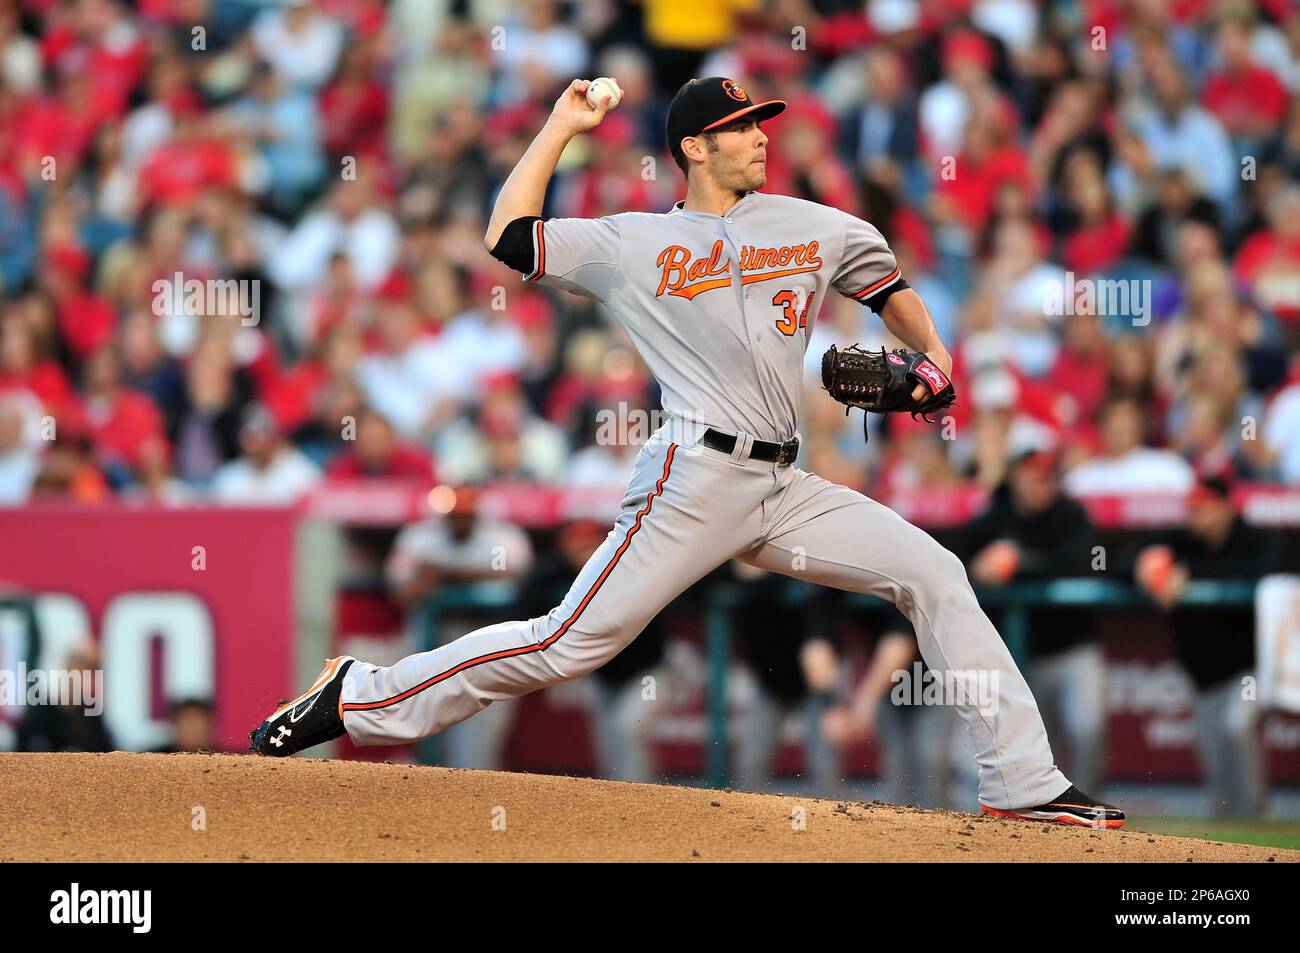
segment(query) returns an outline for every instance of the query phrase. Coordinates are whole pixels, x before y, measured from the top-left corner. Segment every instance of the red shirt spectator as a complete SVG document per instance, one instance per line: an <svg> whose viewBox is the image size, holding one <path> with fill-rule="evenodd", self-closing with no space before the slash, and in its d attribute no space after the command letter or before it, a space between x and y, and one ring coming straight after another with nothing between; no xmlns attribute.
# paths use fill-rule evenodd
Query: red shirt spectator
<svg viewBox="0 0 1300 953"><path fill-rule="evenodd" d="M54 361L45 360L23 372L11 372L0 370L0 391L15 390L28 390L41 401L47 412L55 412L65 405L72 393L71 387L65 375Z"/></svg>
<svg viewBox="0 0 1300 953"><path fill-rule="evenodd" d="M64 373L55 361L40 357L29 327L23 319L15 315L0 322L0 391L13 390L27 390L38 398L48 413L58 413L72 395L72 388Z"/></svg>
<svg viewBox="0 0 1300 953"><path fill-rule="evenodd" d="M263 401L283 433L291 433L307 421L312 416L317 398L329 375L325 367L317 361L307 361L287 370L264 392Z"/></svg>
<svg viewBox="0 0 1300 953"><path fill-rule="evenodd" d="M121 389L110 398L91 397L84 403L84 412L98 460L102 463L122 462L134 468L139 462L141 453L153 442L166 443L163 421L157 409L148 397L127 389Z"/></svg>
<svg viewBox="0 0 1300 953"><path fill-rule="evenodd" d="M139 171L139 186L143 197L151 204L171 204L188 205L207 188L235 188L237 184L235 164L228 148L222 143L196 136L179 135L175 138L159 147Z"/></svg>
<svg viewBox="0 0 1300 953"><path fill-rule="evenodd" d="M1005 146L993 150L983 159L965 154L956 158L955 175L948 179L940 178L936 192L951 202L957 217L973 231L982 231L994 207L999 189L1006 183L1028 183L1032 181L1032 173L1027 158L1015 147Z"/></svg>
<svg viewBox="0 0 1300 953"><path fill-rule="evenodd" d="M112 306L102 298L87 292L79 292L58 302L58 320L61 334L77 358L83 358L111 340L117 324L117 315Z"/></svg>
<svg viewBox="0 0 1300 953"><path fill-rule="evenodd" d="M1234 270L1238 279L1249 287L1255 300L1286 322L1300 322L1300 242L1300 223L1287 223L1285 232L1272 228L1255 233L1244 242L1234 262ZM1291 198L1285 202L1300 212L1300 198Z"/></svg>
<svg viewBox="0 0 1300 953"><path fill-rule="evenodd" d="M165 428L159 411L149 397L121 386L121 364L112 346L104 346L89 354L85 369L87 396L72 407L72 417L83 424L93 443L97 460L101 465L124 464L133 468L140 462L142 451L166 443Z"/></svg>
<svg viewBox="0 0 1300 953"><path fill-rule="evenodd" d="M1206 82L1203 93L1203 106L1213 114L1231 135L1250 135L1262 130L1278 128L1285 119L1288 108L1288 95L1286 89L1273 72L1261 66L1249 64L1237 72L1223 72L1212 75Z"/></svg>
<svg viewBox="0 0 1300 953"><path fill-rule="evenodd" d="M435 476L432 461L428 452L414 446L399 443L391 424L381 415L373 411L362 412L357 424L355 444L334 460L327 469L327 477L332 480L381 479L403 479L432 484Z"/></svg>
<svg viewBox="0 0 1300 953"><path fill-rule="evenodd" d="M1088 274L1104 271L1122 258L1128 245L1131 232L1131 225L1124 216L1117 212L1113 212L1104 219L1085 225L1072 233L1065 241L1063 252L1064 263L1068 269L1079 274Z"/></svg>
<svg viewBox="0 0 1300 953"><path fill-rule="evenodd" d="M368 71L368 50L364 47L354 47L346 53L341 75L324 89L318 102L324 133L324 147L333 156L367 156L385 153L389 104L388 89Z"/></svg>

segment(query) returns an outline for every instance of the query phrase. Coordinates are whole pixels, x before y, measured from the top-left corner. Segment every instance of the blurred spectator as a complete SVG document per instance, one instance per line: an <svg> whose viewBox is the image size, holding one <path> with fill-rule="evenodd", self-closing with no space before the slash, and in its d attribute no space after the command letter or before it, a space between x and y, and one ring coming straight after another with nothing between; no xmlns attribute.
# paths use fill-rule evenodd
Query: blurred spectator
<svg viewBox="0 0 1300 953"><path fill-rule="evenodd" d="M559 478L569 458L568 444L559 428L531 413L523 399L519 378L510 374L498 374L484 381L484 396L473 419L460 418L446 427L437 447L442 478L458 482L478 482L490 479L548 482Z"/></svg>
<svg viewBox="0 0 1300 953"><path fill-rule="evenodd" d="M144 158L137 179L141 204L148 206L190 206L204 190L211 187L234 188L238 183L238 170L235 155L227 143L222 141L211 118L200 112L198 104L188 101L178 101L171 108L172 129L170 137L164 140Z"/></svg>
<svg viewBox="0 0 1300 953"><path fill-rule="evenodd" d="M1212 201L1195 192L1187 175L1181 167L1171 166L1159 172L1159 184L1153 202L1140 214L1134 234L1132 249L1134 253L1164 268L1172 268L1178 260L1182 223L1188 221L1201 222L1218 232L1219 226L1218 209Z"/></svg>
<svg viewBox="0 0 1300 953"><path fill-rule="evenodd" d="M564 22L557 0L538 0L521 9L506 28L510 36L510 42L503 44L497 55L503 70L505 87L504 100L510 102L525 98L531 89L546 88L565 83L582 74L588 59L586 40L571 24Z"/></svg>
<svg viewBox="0 0 1300 953"><path fill-rule="evenodd" d="M533 551L527 535L517 527L484 514L480 505L480 490L471 486L452 487L443 485L430 492L430 505L436 516L403 528L395 542L385 570L389 589L395 600L407 608L414 621L419 605L433 594L468 585L506 587L506 596L513 595L513 586L529 572L533 563ZM482 715L445 731L439 738L448 766L489 769L498 769L506 738L520 702L512 700L491 705ZM440 614L437 636L443 645L478 627L466 617L446 612Z"/></svg>
<svg viewBox="0 0 1300 953"><path fill-rule="evenodd" d="M3 81L0 85L19 92L30 92L38 87L40 82L41 63L39 46L34 40L21 32L21 6L14 1L0 6L0 77Z"/></svg>
<svg viewBox="0 0 1300 953"><path fill-rule="evenodd" d="M289 87L283 78L267 67L262 67L255 72L250 85L250 94L232 105L232 118L256 148L265 168L260 178L258 190L266 195L272 207L288 217L294 215L321 184L326 172L325 159L321 149L320 123L315 100L305 92Z"/></svg>
<svg viewBox="0 0 1300 953"><path fill-rule="evenodd" d="M85 365L85 386L87 391L82 407L82 413L95 448L97 462L116 487L126 486L132 481L135 468L139 465L142 449L146 444L164 441L164 426L156 405L144 396L123 387L121 360L113 346L104 346L89 356Z"/></svg>
<svg viewBox="0 0 1300 953"><path fill-rule="evenodd" d="M899 52L887 47L879 47L867 55L864 71L869 96L840 125L845 152L855 158L855 166L878 180L897 181L919 154L919 140L916 101L907 81L906 64Z"/></svg>
<svg viewBox="0 0 1300 953"><path fill-rule="evenodd" d="M317 466L327 467L351 447L350 440L354 439L364 408L363 394L353 379L347 375L337 375L322 383L309 410L310 416L299 422L292 432L292 439ZM281 410L277 410L278 419L297 420L297 416L284 417Z"/></svg>
<svg viewBox="0 0 1300 953"><path fill-rule="evenodd" d="M162 753L211 753L216 750L215 712L211 700L197 698L175 700L170 707L170 716L172 731L172 740L170 744L158 750Z"/></svg>
<svg viewBox="0 0 1300 953"><path fill-rule="evenodd" d="M211 339L195 351L186 370L186 389L179 411L170 423L169 435L175 449L176 473L184 480L204 487L221 465L239 454L238 433L243 408L252 397L252 388L246 376L234 371L228 354L217 340Z"/></svg>
<svg viewBox="0 0 1300 953"><path fill-rule="evenodd" d="M1186 461L1172 451L1152 448L1143 445L1145 422L1141 406L1131 399L1121 398L1111 401L1103 411L1101 428L1102 450L1098 456L1077 465L1065 475L1065 486L1071 495L1116 494L1143 492L1187 492L1193 481L1193 471Z"/></svg>
<svg viewBox="0 0 1300 953"><path fill-rule="evenodd" d="M1239 178L1235 157L1223 128L1211 115L1191 102L1186 78L1175 60L1168 56L1160 56L1152 63L1150 76L1152 99L1132 106L1130 121L1156 169L1179 166L1198 187L1223 208L1230 208L1236 195Z"/></svg>
<svg viewBox="0 0 1300 953"><path fill-rule="evenodd" d="M525 360L524 338L510 312L490 301L496 292L489 292L482 297L489 299L484 307L471 306L450 316L439 338L439 345L444 348L449 358L465 376L467 385L476 391L482 386L485 377L506 373L513 374L519 371Z"/></svg>
<svg viewBox="0 0 1300 953"><path fill-rule="evenodd" d="M333 255L341 251L350 259L357 284L365 290L374 290L388 277L395 263L400 242L399 229L391 214L377 201L370 164L359 163L355 178L336 183L322 207L301 219L270 258L267 269L270 278L284 290L301 293L323 284Z"/></svg>
<svg viewBox="0 0 1300 953"><path fill-rule="evenodd" d="M933 426L902 417L890 421L890 441L877 480L877 492L886 501L894 494L903 491L927 488L942 489L957 486L961 477L947 457L943 437Z"/></svg>
<svg viewBox="0 0 1300 953"><path fill-rule="evenodd" d="M453 134L464 129L466 114L476 115L485 102L492 81L487 46L470 24L452 19L444 23L431 40L431 47L402 60L395 75L393 116L389 137L398 156L406 163L417 163L424 159L424 149L442 143L455 142L459 137ZM463 147L478 146L472 141L459 143Z"/></svg>
<svg viewBox="0 0 1300 953"><path fill-rule="evenodd" d="M1188 496L1188 528L1143 551L1136 561L1135 578L1163 610L1170 612L1174 652L1193 683L1196 742L1213 812L1217 815L1255 815L1263 813L1265 792L1262 748L1258 728L1258 704L1243 686L1255 665L1254 607L1179 606L1187 583L1194 580L1255 579L1277 570L1279 553L1274 539L1241 520L1231 499L1232 485L1217 475L1200 478Z"/></svg>
<svg viewBox="0 0 1300 953"><path fill-rule="evenodd" d="M1007 188L1032 190L1034 182L1026 157L1012 140L1012 128L1007 117L1006 105L995 93L983 91L971 102L959 153L936 156L942 174L933 194L932 211L938 222L962 229L970 236L978 236L990 222L1001 192Z"/></svg>
<svg viewBox="0 0 1300 953"><path fill-rule="evenodd" d="M401 443L391 425L383 415L373 410L362 409L355 419L355 439L344 437L346 449L330 463L327 472L330 480L377 479L412 480L431 485L434 480L434 467L429 453L418 447Z"/></svg>
<svg viewBox="0 0 1300 953"><path fill-rule="evenodd" d="M759 8L759 0L711 0L701 3L685 2L681 0L645 0L641 5L644 12L644 35L655 48L656 83L661 94L670 97L687 80L704 74L698 71L707 53L733 41L741 16Z"/></svg>
<svg viewBox="0 0 1300 953"><path fill-rule="evenodd" d="M136 475L136 482L124 492L125 497L135 502L152 502L167 506L193 505L201 501L200 495L193 486L177 478L173 469L170 447L162 440L148 442L141 448Z"/></svg>
<svg viewBox="0 0 1300 953"><path fill-rule="evenodd" d="M105 698L94 698L95 692L102 692L103 676L98 645L88 639L74 645L63 660L61 669L51 673L50 682L71 686L80 685L80 697L49 699L47 703L26 705L16 730L18 752L106 752L114 749L113 741L102 716Z"/></svg>
<svg viewBox="0 0 1300 953"><path fill-rule="evenodd" d="M955 30L944 38L941 49L942 79L927 89L920 98L919 107L920 124L931 159L953 157L964 151L971 152L972 144L968 136L973 131L980 132L978 124L971 122L977 98L991 91L990 71L993 64L993 48L985 37L973 30ZM981 151L978 145L973 152L978 155Z"/></svg>
<svg viewBox="0 0 1300 953"><path fill-rule="evenodd" d="M1070 159L1065 172L1068 191L1068 206L1076 221L1065 240L1062 255L1064 267L1082 276L1106 271L1115 266L1126 252L1130 239L1131 227L1127 219L1115 206L1097 160L1090 153L1079 151Z"/></svg>
<svg viewBox="0 0 1300 953"><path fill-rule="evenodd" d="M47 411L61 409L71 396L72 389L65 373L52 353L42 353L42 343L38 338L29 315L38 307L34 298L23 302L16 302L0 315L0 391L26 390L38 398Z"/></svg>
<svg viewBox="0 0 1300 953"><path fill-rule="evenodd" d="M382 158L386 153L386 137L389 109L389 90L382 81L376 68L377 52L374 43L363 42L347 47L337 74L320 96L319 104L323 129L322 144L335 165L345 156L373 158Z"/></svg>
<svg viewBox="0 0 1300 953"><path fill-rule="evenodd" d="M180 412L185 400L185 383L184 374L179 364L165 353L158 332L158 322L153 315L141 308L126 317L119 333L122 362L122 381L128 387L152 400L166 421L174 419Z"/></svg>
<svg viewBox="0 0 1300 953"><path fill-rule="evenodd" d="M1097 415L1107 394L1108 378L1108 350L1101 319L1088 315L1078 315L1065 322L1063 342L1048 376L1057 385L1053 409L1057 418L1073 439L1094 443L1092 433Z"/></svg>
<svg viewBox="0 0 1300 953"><path fill-rule="evenodd" d="M386 570L391 591L402 605L414 605L441 586L486 581L512 581L527 572L533 561L532 546L523 530L484 514L480 506L480 490L472 486L451 487L443 485L431 490L430 503L437 515L403 529L395 542Z"/></svg>
<svg viewBox="0 0 1300 953"><path fill-rule="evenodd" d="M1066 292L1066 274L1060 266L1046 259L1043 238L1030 221L1022 218L1008 218L993 227L991 253L983 270L981 287L989 309L987 335L978 334L987 329L972 326L967 329L969 346L983 346L995 350L1030 377L1041 377L1049 369L1056 355L1058 343L1055 326L1064 321L1063 309L1048 309L1045 304ZM967 306L978 305L973 299Z"/></svg>
<svg viewBox="0 0 1300 953"><path fill-rule="evenodd" d="M250 35L257 52L291 85L312 90L320 86L333 74L345 42L345 34L341 23L314 7L311 0L285 0L278 8L264 10L253 23Z"/></svg>
<svg viewBox="0 0 1300 953"><path fill-rule="evenodd" d="M465 398L472 379L441 339L421 336L417 312L406 299L379 302L376 321L381 347L358 362L355 374L368 404L384 416L404 439L424 439L456 411L457 401Z"/></svg>
<svg viewBox="0 0 1300 953"><path fill-rule="evenodd" d="M1242 245L1234 261L1234 273L1246 285L1260 305L1274 311L1282 320L1295 324L1300 323L1300 264L1300 185L1291 184L1280 190L1269 204L1267 211L1268 228L1249 237Z"/></svg>
<svg viewBox="0 0 1300 953"><path fill-rule="evenodd" d="M219 503L249 505L282 505L294 502L321 479L320 471L305 455L285 442L274 419L263 407L255 404L245 408L239 430L240 457L221 466L216 472L212 482L212 496Z"/></svg>
<svg viewBox="0 0 1300 953"><path fill-rule="evenodd" d="M49 442L41 461L41 469L32 488L33 497L65 498L84 503L98 503L107 500L112 492L109 481L96 463L92 442L84 416L74 409L55 419L54 439Z"/></svg>
<svg viewBox="0 0 1300 953"><path fill-rule="evenodd" d="M1231 136L1244 140L1243 145L1252 148L1281 124L1287 112L1288 102L1287 90L1272 70L1253 61L1251 49L1251 20L1250 16L1228 15L1219 23L1216 40L1222 67L1206 79L1202 96L1203 104Z"/></svg>

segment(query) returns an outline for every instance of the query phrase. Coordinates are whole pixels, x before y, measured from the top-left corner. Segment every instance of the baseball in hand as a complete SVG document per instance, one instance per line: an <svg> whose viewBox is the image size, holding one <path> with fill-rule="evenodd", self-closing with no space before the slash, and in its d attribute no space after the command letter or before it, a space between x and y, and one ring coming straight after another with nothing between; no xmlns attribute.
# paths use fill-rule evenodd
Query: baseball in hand
<svg viewBox="0 0 1300 953"><path fill-rule="evenodd" d="M606 97L610 98L610 109L617 107L621 100L623 92L616 81L610 77L598 77L590 83L586 93L587 102L594 109L598 109Z"/></svg>

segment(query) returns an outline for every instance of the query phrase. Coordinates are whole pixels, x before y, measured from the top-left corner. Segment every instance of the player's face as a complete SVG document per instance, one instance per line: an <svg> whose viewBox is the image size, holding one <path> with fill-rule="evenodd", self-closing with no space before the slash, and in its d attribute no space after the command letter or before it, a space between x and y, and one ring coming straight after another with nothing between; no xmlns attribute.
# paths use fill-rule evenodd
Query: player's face
<svg viewBox="0 0 1300 953"><path fill-rule="evenodd" d="M705 171L718 186L738 192L762 188L766 181L766 145L769 139L754 120L742 118L715 130L716 151L709 151L706 156Z"/></svg>

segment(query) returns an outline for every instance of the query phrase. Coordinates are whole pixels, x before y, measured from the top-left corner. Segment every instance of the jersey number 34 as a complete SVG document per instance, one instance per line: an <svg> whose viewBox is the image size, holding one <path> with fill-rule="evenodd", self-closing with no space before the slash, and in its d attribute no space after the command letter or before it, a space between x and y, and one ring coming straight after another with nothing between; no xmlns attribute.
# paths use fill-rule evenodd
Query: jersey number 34
<svg viewBox="0 0 1300 953"><path fill-rule="evenodd" d="M776 293L771 301L773 305L782 307L782 317L774 322L776 327L785 336L793 336L797 330L806 328L808 316L816 291L808 293L801 312L798 309L803 294L792 290L783 290Z"/></svg>

